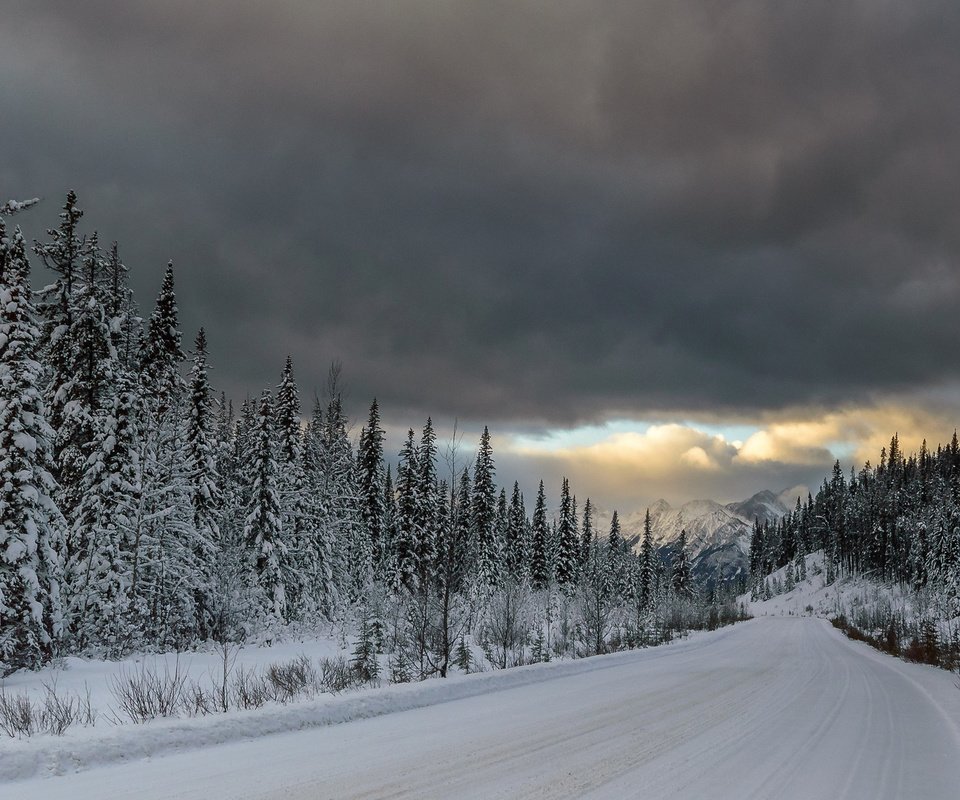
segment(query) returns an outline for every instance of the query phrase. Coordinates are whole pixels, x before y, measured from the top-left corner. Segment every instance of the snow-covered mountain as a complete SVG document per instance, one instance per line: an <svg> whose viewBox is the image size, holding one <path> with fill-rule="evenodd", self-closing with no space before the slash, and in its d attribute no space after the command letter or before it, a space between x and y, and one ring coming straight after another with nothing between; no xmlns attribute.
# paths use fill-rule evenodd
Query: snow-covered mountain
<svg viewBox="0 0 960 800"><path fill-rule="evenodd" d="M669 559L669 552L682 531L686 531L688 546L695 573L704 578L732 578L749 572L749 548L754 521L769 522L776 521L794 506L797 496L806 495L806 488L795 487L778 493L764 490L743 501L721 504L713 500L694 500L675 508L662 499L650 506L651 526L655 544ZM638 550L643 530L646 508L620 518L622 535L633 549ZM609 523L609 516L600 512L598 516L598 528Z"/></svg>

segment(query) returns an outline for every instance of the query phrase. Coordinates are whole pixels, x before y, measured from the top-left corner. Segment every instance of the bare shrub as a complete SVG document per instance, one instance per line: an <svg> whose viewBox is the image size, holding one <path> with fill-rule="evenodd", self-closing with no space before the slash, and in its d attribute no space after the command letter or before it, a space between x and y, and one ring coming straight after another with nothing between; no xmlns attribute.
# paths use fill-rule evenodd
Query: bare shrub
<svg viewBox="0 0 960 800"><path fill-rule="evenodd" d="M365 672L357 669L342 657L331 659L324 658L320 660L320 682L323 691L335 694L350 688L361 686L373 681Z"/></svg>
<svg viewBox="0 0 960 800"><path fill-rule="evenodd" d="M40 734L63 735L67 729L76 724L87 726L94 726L97 715L91 705L89 688L81 695L59 694L55 683L43 683L44 697L38 701L31 700L28 694L24 692L12 695L0 690L0 731L12 738L22 738Z"/></svg>
<svg viewBox="0 0 960 800"><path fill-rule="evenodd" d="M285 704L301 695L312 695L321 690L321 684L320 677L308 658L302 654L291 662L271 664L267 669L265 676L273 694L273 699Z"/></svg>
<svg viewBox="0 0 960 800"><path fill-rule="evenodd" d="M9 695L4 691L0 691L0 729L8 736L12 738L33 736L37 731L39 711L26 693L21 693Z"/></svg>
<svg viewBox="0 0 960 800"><path fill-rule="evenodd" d="M217 687L206 688L197 682L193 682L185 686L183 704L184 711L190 716L203 716L221 711L219 703L219 693Z"/></svg>
<svg viewBox="0 0 960 800"><path fill-rule="evenodd" d="M136 725L155 718L176 716L181 709L185 710L187 674L181 671L178 657L172 670L166 662L162 673L154 667L147 667L145 663L137 670L121 670L118 675L111 677L110 688L120 713Z"/></svg>
<svg viewBox="0 0 960 800"><path fill-rule="evenodd" d="M237 671L236 678L233 685L233 698L237 707L244 710L261 708L268 700L272 699L270 688L265 679L254 671L240 667Z"/></svg>

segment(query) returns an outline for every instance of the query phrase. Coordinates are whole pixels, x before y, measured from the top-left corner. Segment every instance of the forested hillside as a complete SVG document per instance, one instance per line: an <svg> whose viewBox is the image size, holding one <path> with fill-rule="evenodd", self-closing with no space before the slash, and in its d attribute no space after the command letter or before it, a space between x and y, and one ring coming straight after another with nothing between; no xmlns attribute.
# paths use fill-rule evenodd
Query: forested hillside
<svg viewBox="0 0 960 800"><path fill-rule="evenodd" d="M755 524L751 544L752 598L765 599L792 590L795 584L807 577L806 554L822 551L823 582L828 586L843 577L861 578L873 585L896 591L872 592L869 599L859 599L855 607L834 609L844 617L838 622L890 652L951 667L960 662L960 554L960 443L955 432L949 444L930 450L925 441L918 454L904 455L897 434L882 451L877 466L868 463L846 477L838 461L817 492L776 523ZM780 569L774 581L766 577Z"/></svg>
<svg viewBox="0 0 960 800"><path fill-rule="evenodd" d="M355 441L338 389L336 368L305 426L293 364L288 357L275 387L235 405L211 387L205 333L198 330L188 356L179 324L173 265L168 266L154 308L144 320L138 308L117 243L104 248L95 232L83 230L77 196L71 192L47 238L31 245L3 220L35 204L10 202L0 209L0 476L0 671L39 666L59 654L88 653L117 657L132 651L187 648L205 641L234 641L275 635L287 625L353 617L358 634L356 668L375 665L374 650L391 653L399 677L444 674L469 635L500 665L649 643L686 627L717 623L721 615L699 599L682 546L667 569L652 546L649 525L638 556L624 547L615 514L609 530L595 531L589 498L580 507L564 479L557 513L550 512L543 482L532 499L517 486L499 487L489 433L485 428L475 458L439 444L430 419L406 436L395 473L385 465L383 428L375 399ZM31 289L31 268L38 264L51 283L36 294Z"/></svg>

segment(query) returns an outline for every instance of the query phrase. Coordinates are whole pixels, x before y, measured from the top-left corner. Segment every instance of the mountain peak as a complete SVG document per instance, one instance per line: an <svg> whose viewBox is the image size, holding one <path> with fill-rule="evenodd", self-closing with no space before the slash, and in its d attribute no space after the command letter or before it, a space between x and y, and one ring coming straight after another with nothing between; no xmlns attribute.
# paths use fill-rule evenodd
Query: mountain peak
<svg viewBox="0 0 960 800"><path fill-rule="evenodd" d="M672 509L671 505L664 499L660 497L649 509L651 516L656 516Z"/></svg>

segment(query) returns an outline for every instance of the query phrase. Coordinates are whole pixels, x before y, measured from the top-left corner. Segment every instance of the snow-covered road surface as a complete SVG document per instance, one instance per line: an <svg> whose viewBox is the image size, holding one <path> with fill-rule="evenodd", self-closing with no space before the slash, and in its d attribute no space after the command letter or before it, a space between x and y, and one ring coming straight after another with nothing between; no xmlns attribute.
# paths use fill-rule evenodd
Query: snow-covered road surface
<svg viewBox="0 0 960 800"><path fill-rule="evenodd" d="M845 639L821 619L765 618L728 628L683 644L593 660L588 671L379 717L211 747L61 776L0 785L0 797L30 800L105 798L279 798L548 798L581 797L624 798L864 798L960 798L960 692L947 672L902 662Z"/></svg>

